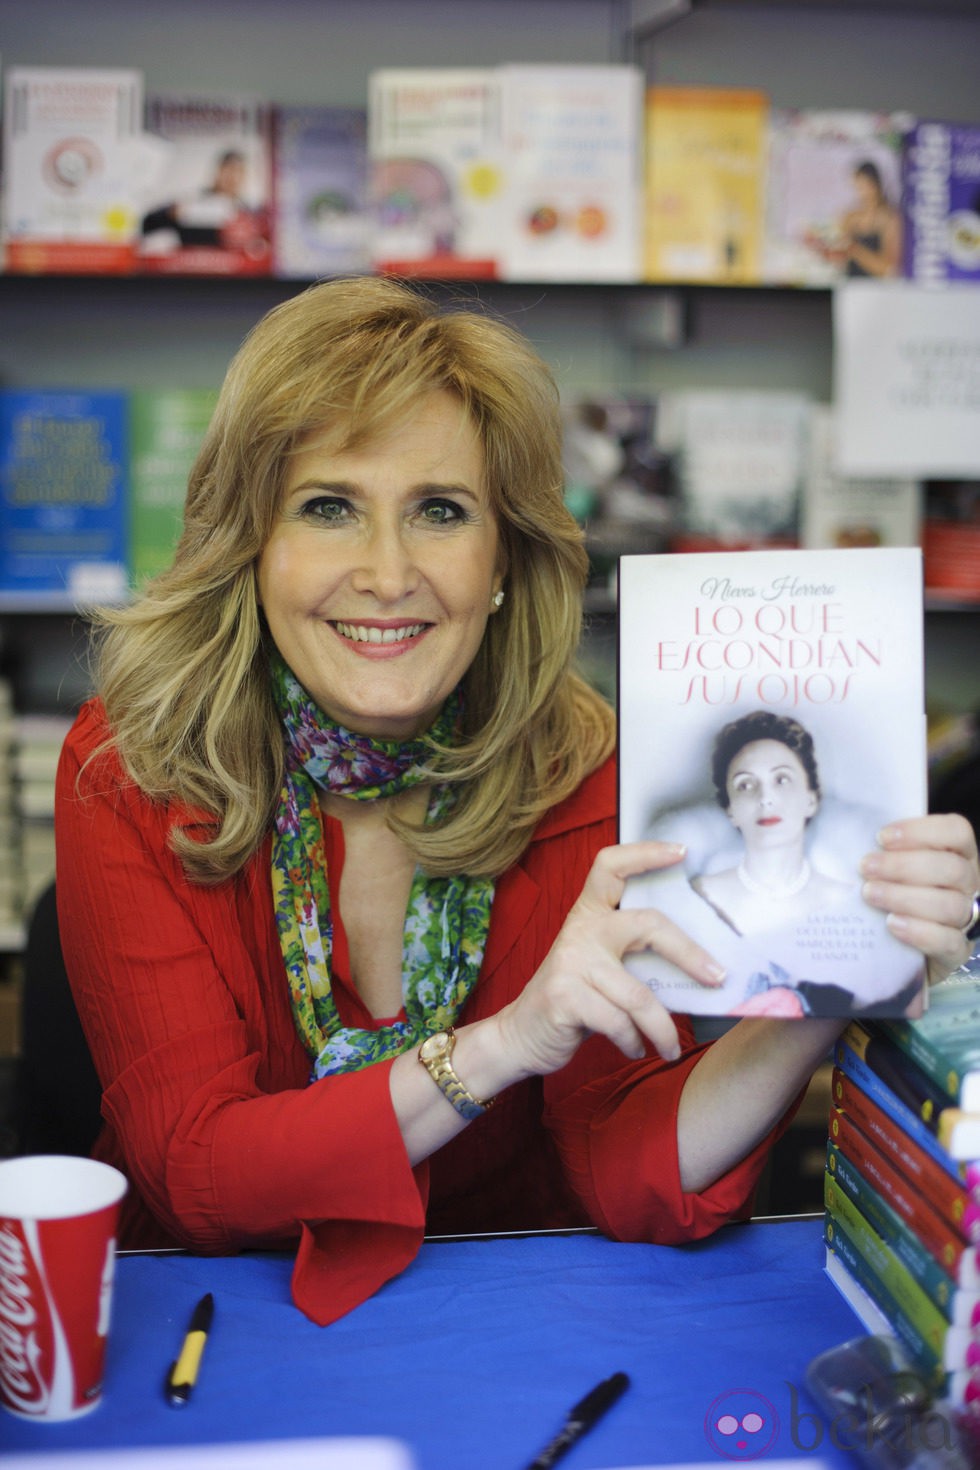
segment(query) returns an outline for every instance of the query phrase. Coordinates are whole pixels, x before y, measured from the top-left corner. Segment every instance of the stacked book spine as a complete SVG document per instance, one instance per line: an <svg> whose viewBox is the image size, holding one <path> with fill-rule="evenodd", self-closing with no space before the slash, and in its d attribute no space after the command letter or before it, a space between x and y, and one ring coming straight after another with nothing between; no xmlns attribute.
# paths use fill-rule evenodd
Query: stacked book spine
<svg viewBox="0 0 980 1470"><path fill-rule="evenodd" d="M870 1330L896 1336L935 1397L980 1416L980 962L974 960L939 987L925 1016L916 1021L851 1021L835 1049L824 1200L828 1272Z"/></svg>

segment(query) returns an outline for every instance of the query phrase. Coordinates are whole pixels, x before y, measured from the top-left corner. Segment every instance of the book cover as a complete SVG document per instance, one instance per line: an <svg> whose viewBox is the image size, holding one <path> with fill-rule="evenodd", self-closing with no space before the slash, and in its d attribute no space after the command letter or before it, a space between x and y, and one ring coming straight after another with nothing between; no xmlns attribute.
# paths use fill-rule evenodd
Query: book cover
<svg viewBox="0 0 980 1470"><path fill-rule="evenodd" d="M75 392L0 390L0 591L6 596L63 599L70 604L121 598L126 588L126 514L128 447L126 396L122 391Z"/></svg>
<svg viewBox="0 0 980 1470"><path fill-rule="evenodd" d="M646 212L644 273L646 280L743 284L761 281L767 147L768 101L764 93L746 89L653 86L647 91L645 111L645 190Z"/></svg>
<svg viewBox="0 0 980 1470"><path fill-rule="evenodd" d="M502 276L515 280L632 282L641 275L643 78L639 68L627 65L510 65L500 68L504 170Z"/></svg>
<svg viewBox="0 0 980 1470"><path fill-rule="evenodd" d="M163 571L170 563L181 531L188 478L212 414L217 396L215 391L203 389L134 390L129 399L130 472L128 565L132 582L137 585Z"/></svg>
<svg viewBox="0 0 980 1470"><path fill-rule="evenodd" d="M320 106L285 106L274 109L273 121L274 275L289 278L310 278L366 272L370 267L371 217L368 198L367 109Z"/></svg>
<svg viewBox="0 0 980 1470"><path fill-rule="evenodd" d="M839 1070L873 1100L876 1106L943 1169L971 1189L975 1188L980 1172L973 1161L953 1159L937 1138L935 1132L930 1130L915 1111L904 1102L871 1068L844 1039L839 1039L834 1048L834 1060Z"/></svg>
<svg viewBox="0 0 980 1470"><path fill-rule="evenodd" d="M950 1104L967 1112L980 1113L980 963L974 961L972 965L954 973L942 984L931 987L929 1008L918 1020L882 1023L880 1030L895 1045L940 1088Z"/></svg>
<svg viewBox="0 0 980 1470"><path fill-rule="evenodd" d="M902 1173L919 1187L941 1215L967 1239L975 1243L980 1242L980 1200L976 1192L977 1171L972 1168L969 1177L959 1177L953 1174L897 1125L857 1083L836 1066L832 1074L831 1091L834 1105L849 1116L861 1130Z"/></svg>
<svg viewBox="0 0 980 1470"><path fill-rule="evenodd" d="M885 823L925 811L926 763L922 652L921 556L916 549L878 549L805 552L756 551L621 558L619 591L620 837L625 842L654 838L685 845L682 862L628 881L623 905L657 909L698 941L726 971L720 987L702 986L652 951L627 957L628 965L669 1008L696 1014L915 1014L921 1002L922 957L890 935L883 914L864 904L857 867Z"/></svg>
<svg viewBox="0 0 980 1470"><path fill-rule="evenodd" d="M980 1160L980 1114L968 1113L950 1103L947 1095L892 1041L871 1023L866 1027L852 1021L845 1033L845 1040L862 1059L891 1089L936 1137L941 1147L955 1159Z"/></svg>
<svg viewBox="0 0 980 1470"><path fill-rule="evenodd" d="M382 68L369 75L368 108L369 177L373 220L372 260L377 269L398 275L486 279L498 276L501 222L502 163L499 73L493 68Z"/></svg>
<svg viewBox="0 0 980 1470"><path fill-rule="evenodd" d="M921 1242L912 1229L851 1163L836 1145L829 1142L825 1175L825 1204L834 1210L837 1197L842 1193L857 1207L868 1223L891 1248L920 1287L950 1322L976 1327L980 1322L980 1277L973 1262L973 1272L965 1271L962 1283L945 1271Z"/></svg>
<svg viewBox="0 0 980 1470"><path fill-rule="evenodd" d="M5 75L3 153L5 269L28 273L128 273L134 268L136 231L135 195L143 106L143 74L139 70L14 66Z"/></svg>
<svg viewBox="0 0 980 1470"><path fill-rule="evenodd" d="M891 1164L847 1114L835 1109L830 1116L829 1137L851 1164L905 1222L937 1262L951 1277L972 1278L977 1271L978 1248L964 1239L963 1235L935 1210L929 1200L919 1193L917 1186Z"/></svg>
<svg viewBox="0 0 980 1470"><path fill-rule="evenodd" d="M837 467L835 412L828 404L811 405L803 482L800 540L803 546L812 549L861 546L917 546L921 541L923 488L919 480L909 477L855 477L842 474Z"/></svg>
<svg viewBox="0 0 980 1470"><path fill-rule="evenodd" d="M246 95L156 94L146 100L147 133L155 145L155 167L146 171L141 197L139 270L149 274L268 275L271 269L271 153L268 109L261 101Z"/></svg>
<svg viewBox="0 0 980 1470"><path fill-rule="evenodd" d="M671 457L679 522L670 543L677 552L797 546L810 405L806 395L785 391L702 389L661 394L656 427L657 447Z"/></svg>
<svg viewBox="0 0 980 1470"><path fill-rule="evenodd" d="M903 138L912 121L903 115L854 110L775 109L771 110L763 276L768 283L798 285L829 285L842 276L887 277L902 273L901 159Z"/></svg>
<svg viewBox="0 0 980 1470"><path fill-rule="evenodd" d="M980 281L980 125L921 120L910 131L904 155L903 200L905 246L904 269L909 278L927 285L947 281Z"/></svg>

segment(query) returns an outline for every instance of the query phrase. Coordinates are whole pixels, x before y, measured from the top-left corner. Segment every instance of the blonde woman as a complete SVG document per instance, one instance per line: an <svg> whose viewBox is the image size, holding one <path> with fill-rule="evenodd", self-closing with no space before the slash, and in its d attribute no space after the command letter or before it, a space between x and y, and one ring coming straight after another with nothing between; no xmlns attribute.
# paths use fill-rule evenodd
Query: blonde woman
<svg viewBox="0 0 980 1470"><path fill-rule="evenodd" d="M232 365L188 490L184 533L172 566L130 607L105 615L96 698L82 709L61 761L57 812L59 917L70 977L104 1089L102 1156L122 1165L131 1181L125 1243L176 1242L211 1253L260 1246L295 1246L294 1299L317 1322L334 1320L411 1261L426 1229L463 1231L595 1224L615 1237L670 1242L703 1235L748 1207L770 1137L834 1034L826 1022L745 1022L707 1051L621 965L626 951L654 946L706 985L718 978L712 956L656 913L617 910L626 876L677 860L662 843L615 846L613 716L573 671L586 563L580 532L562 504L558 399L547 370L519 335L478 313L438 311L421 296L389 281L357 280L320 285L276 308L256 327ZM977 886L976 851L965 823L945 818L910 824L880 857L880 903L905 916L908 938L948 968L966 953L960 926Z"/></svg>

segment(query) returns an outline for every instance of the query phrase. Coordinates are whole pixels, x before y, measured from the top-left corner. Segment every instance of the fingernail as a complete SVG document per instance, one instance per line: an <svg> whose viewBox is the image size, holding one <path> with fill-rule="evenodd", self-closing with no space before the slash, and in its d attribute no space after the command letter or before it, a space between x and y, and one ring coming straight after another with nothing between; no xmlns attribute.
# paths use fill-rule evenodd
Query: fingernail
<svg viewBox="0 0 980 1470"><path fill-rule="evenodd" d="M886 924L890 931L898 937L905 937L909 932L910 927L909 922L904 916L893 914L886 915Z"/></svg>
<svg viewBox="0 0 980 1470"><path fill-rule="evenodd" d="M709 961L704 968L704 973L707 979L712 983L720 985L726 978L727 970L715 961Z"/></svg>
<svg viewBox="0 0 980 1470"><path fill-rule="evenodd" d="M876 839L880 846L887 846L901 842L903 836L902 829L897 826L886 826L879 831Z"/></svg>
<svg viewBox="0 0 980 1470"><path fill-rule="evenodd" d="M686 844L678 842L673 842L668 845L670 850L675 857L679 859L685 856L687 852L687 848Z"/></svg>
<svg viewBox="0 0 980 1470"><path fill-rule="evenodd" d="M869 854L863 858L860 864L859 869L862 875L870 877L880 875L883 866L880 858L874 854Z"/></svg>
<svg viewBox="0 0 980 1470"><path fill-rule="evenodd" d="M661 1054L664 1060L672 1062L677 1060L681 1056L681 1051L678 1041L672 1043L664 1046L661 1050Z"/></svg>
<svg viewBox="0 0 980 1470"><path fill-rule="evenodd" d="M867 882L862 885L861 893L864 901L873 906L880 904L883 898L883 886L874 882Z"/></svg>

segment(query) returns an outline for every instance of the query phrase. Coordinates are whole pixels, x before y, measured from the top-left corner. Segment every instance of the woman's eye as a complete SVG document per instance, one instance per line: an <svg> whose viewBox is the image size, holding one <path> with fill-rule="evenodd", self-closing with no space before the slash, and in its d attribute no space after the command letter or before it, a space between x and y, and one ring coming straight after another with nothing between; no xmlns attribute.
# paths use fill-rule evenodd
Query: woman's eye
<svg viewBox="0 0 980 1470"><path fill-rule="evenodd" d="M339 522L347 518L350 511L350 506L348 502L342 499L333 497L317 497L304 503L302 510L302 516L331 523Z"/></svg>
<svg viewBox="0 0 980 1470"><path fill-rule="evenodd" d="M421 518L428 523L439 525L448 525L458 523L464 520L466 516L462 507L454 501L442 499L433 499L423 503L420 510Z"/></svg>

